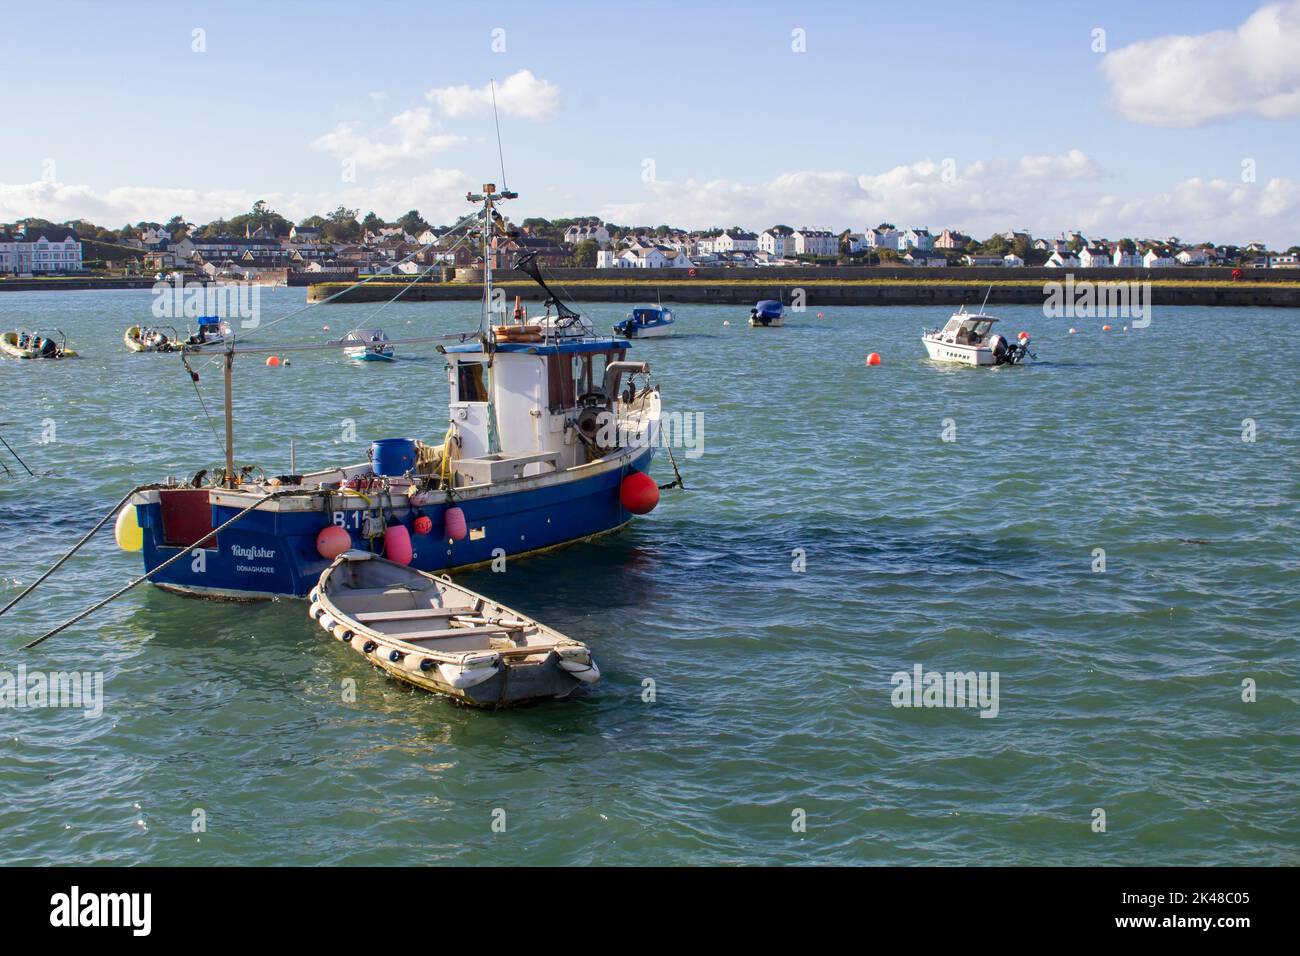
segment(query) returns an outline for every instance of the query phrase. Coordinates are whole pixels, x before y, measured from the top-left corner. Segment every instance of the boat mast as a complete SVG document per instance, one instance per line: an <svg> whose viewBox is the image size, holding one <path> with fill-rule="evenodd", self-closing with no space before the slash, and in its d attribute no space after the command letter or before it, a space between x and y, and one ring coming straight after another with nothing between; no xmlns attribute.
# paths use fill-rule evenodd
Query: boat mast
<svg viewBox="0 0 1300 956"><path fill-rule="evenodd" d="M233 442L233 401L232 374L234 355L233 349L228 347L225 353L224 366L224 391L226 472L225 479L227 487L233 489L235 485Z"/></svg>

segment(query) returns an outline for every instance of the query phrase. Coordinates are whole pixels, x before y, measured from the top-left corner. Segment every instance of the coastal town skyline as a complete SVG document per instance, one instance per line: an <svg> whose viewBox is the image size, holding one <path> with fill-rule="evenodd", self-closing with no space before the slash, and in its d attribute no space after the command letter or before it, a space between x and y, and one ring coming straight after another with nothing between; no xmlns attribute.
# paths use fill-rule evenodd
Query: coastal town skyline
<svg viewBox="0 0 1300 956"><path fill-rule="evenodd" d="M194 13L145 3L147 27L87 4L58 25L33 10L12 10L2 46L11 69L37 69L32 50L48 49L53 33L68 56L47 82L51 111L18 111L10 123L10 147L0 158L0 221L85 219L108 227L180 216L197 223L236 216L261 198L295 222L341 205L391 221L414 208L431 222L454 222L466 191L501 177L489 82L494 80L507 182L522 195L517 218L592 215L606 221L700 229L737 225L758 233L775 223L861 230L885 221L985 236L1008 229L1052 236L1074 229L1099 236L1178 236L1185 241L1292 247L1300 194L1296 128L1300 2L1234 7L1183 3L1176 35L1157 10L1045 11L1011 29L994 28L958 4L921 24L883 7L854 19L829 7L799 12L761 3L741 16L694 10L687 21L633 23L625 13L592 6L586 26L558 28L539 10L507 4L494 7L490 21L468 9L405 10L412 29L392 32L390 20L348 21L347 37L338 35L345 7L320 3L316 18L297 18L290 8L257 9L258 31L249 31L247 4ZM108 136L109 113L95 103L119 94L93 87L96 74L130 63L143 69L139 132L91 155L84 143ZM350 73L348 52L382 29L393 53ZM1002 76L975 83L960 79L973 47L983 60L1016 64ZM671 56L622 62L592 45L603 35L609 50L653 49L671 36ZM290 18L308 56L287 56L268 42ZM239 77L255 77L264 96L245 96ZM914 64L891 81L886 68ZM888 51L871 42L889 30Z"/></svg>

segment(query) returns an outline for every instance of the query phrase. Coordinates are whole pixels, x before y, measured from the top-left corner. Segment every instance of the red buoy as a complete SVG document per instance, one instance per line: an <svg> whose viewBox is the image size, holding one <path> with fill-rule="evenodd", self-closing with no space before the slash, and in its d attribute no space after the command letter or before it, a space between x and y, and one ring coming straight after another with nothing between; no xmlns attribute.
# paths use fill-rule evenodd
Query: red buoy
<svg viewBox="0 0 1300 956"><path fill-rule="evenodd" d="M410 535L405 526L398 524L388 526L385 532L385 556L391 561L398 564L405 565L409 564L413 556L413 550Z"/></svg>
<svg viewBox="0 0 1300 956"><path fill-rule="evenodd" d="M275 367L280 365L280 359L274 355L270 355L266 360L266 365L271 367Z"/></svg>
<svg viewBox="0 0 1300 956"><path fill-rule="evenodd" d="M620 503L625 510L634 514L646 514L655 508L659 500L659 490L653 479L646 472L632 471L622 481L620 487Z"/></svg>
<svg viewBox="0 0 1300 956"><path fill-rule="evenodd" d="M414 529L416 534L425 535L429 534L433 527L431 519L427 516L421 515L414 520Z"/></svg>
<svg viewBox="0 0 1300 956"><path fill-rule="evenodd" d="M865 363L869 366L879 366L881 363L881 358L879 354L875 352L871 352L868 356Z"/></svg>
<svg viewBox="0 0 1300 956"><path fill-rule="evenodd" d="M467 534L467 526L464 512L458 507L451 507L446 510L444 517L446 537L453 541L463 540Z"/></svg>
<svg viewBox="0 0 1300 956"><path fill-rule="evenodd" d="M347 530L337 525L329 525L321 530L316 537L316 545L319 555L328 560L332 560L351 547L351 538Z"/></svg>

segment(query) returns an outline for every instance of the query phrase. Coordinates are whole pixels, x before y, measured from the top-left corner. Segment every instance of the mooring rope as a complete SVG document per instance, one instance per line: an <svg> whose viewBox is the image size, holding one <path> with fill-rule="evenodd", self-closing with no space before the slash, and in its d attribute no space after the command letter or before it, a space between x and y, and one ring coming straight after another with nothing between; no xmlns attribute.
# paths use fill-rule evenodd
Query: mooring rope
<svg viewBox="0 0 1300 956"><path fill-rule="evenodd" d="M266 495L196 541L186 546L157 567L132 581L108 597L86 609L38 638L23 646L24 650L33 648L49 638L57 634L95 612L182 558L188 556L193 548L200 546L262 505L272 500L283 496L305 494L299 489L286 489Z"/></svg>
<svg viewBox="0 0 1300 956"><path fill-rule="evenodd" d="M52 574L95 535L107 522L131 497L137 493L167 486L156 484L139 486L131 490L115 505L108 512L72 549L65 554L26 589L12 600L0 611L0 615L4 614L25 597Z"/></svg>

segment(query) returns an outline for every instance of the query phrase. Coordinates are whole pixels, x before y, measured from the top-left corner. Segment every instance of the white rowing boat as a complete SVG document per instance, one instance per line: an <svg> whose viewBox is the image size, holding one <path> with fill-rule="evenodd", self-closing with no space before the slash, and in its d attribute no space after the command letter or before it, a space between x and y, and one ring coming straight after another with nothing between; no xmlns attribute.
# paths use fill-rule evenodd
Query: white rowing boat
<svg viewBox="0 0 1300 956"><path fill-rule="evenodd" d="M366 552L350 549L339 556L323 573L310 595L309 615L326 631L397 680L477 706L509 706L538 699L566 697L582 684L596 682L601 675L586 646L522 614L440 576L425 573Z"/></svg>

